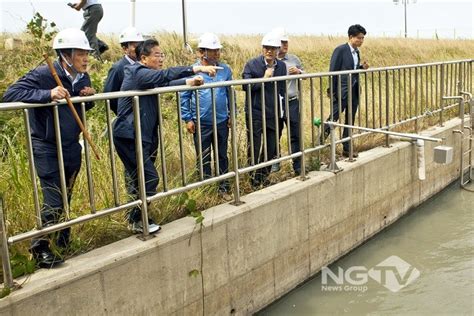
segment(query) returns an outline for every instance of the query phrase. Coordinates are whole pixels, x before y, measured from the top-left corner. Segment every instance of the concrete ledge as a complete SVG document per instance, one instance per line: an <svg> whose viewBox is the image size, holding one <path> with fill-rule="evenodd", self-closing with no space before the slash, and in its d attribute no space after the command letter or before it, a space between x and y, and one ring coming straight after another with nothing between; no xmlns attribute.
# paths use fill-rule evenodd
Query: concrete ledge
<svg viewBox="0 0 474 316"><path fill-rule="evenodd" d="M361 153L356 163L342 162L343 172L336 174L325 172L311 172L307 181L292 179L243 197L245 204L236 207L228 204L218 206L204 211L204 227L201 233L196 232L194 218L184 218L166 225L157 237L144 242L131 237L68 260L63 266L53 270L40 270L28 279L16 280L24 286L0 301L0 314L5 315L61 314L72 315L95 314L141 315L154 314L196 315L250 314L264 307L319 271L322 266L329 264L395 221L406 212L442 189L459 175L459 137L451 132L459 127L460 119L447 122L444 127L430 129L422 134L446 138L445 144L455 147L453 164L439 165L432 163L432 143L426 143L426 180L422 182L417 179L415 150L410 143L395 143L389 148L377 148ZM187 274L194 269L202 272L196 278Z"/></svg>

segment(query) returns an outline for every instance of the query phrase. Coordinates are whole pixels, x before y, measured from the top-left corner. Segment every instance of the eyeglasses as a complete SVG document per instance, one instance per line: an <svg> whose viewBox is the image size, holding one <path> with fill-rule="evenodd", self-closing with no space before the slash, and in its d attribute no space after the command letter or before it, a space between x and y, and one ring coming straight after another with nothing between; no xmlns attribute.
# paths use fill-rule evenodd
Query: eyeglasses
<svg viewBox="0 0 474 316"><path fill-rule="evenodd" d="M164 59L166 57L165 53L156 53L155 55L156 57Z"/></svg>
<svg viewBox="0 0 474 316"><path fill-rule="evenodd" d="M269 51L274 51L278 50L278 47L268 46L263 46L263 49Z"/></svg>

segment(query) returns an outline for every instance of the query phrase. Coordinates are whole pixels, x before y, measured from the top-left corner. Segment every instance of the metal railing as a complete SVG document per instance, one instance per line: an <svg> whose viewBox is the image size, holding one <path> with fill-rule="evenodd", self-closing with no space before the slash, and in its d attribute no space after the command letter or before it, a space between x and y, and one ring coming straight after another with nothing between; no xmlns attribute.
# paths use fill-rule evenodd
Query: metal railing
<svg viewBox="0 0 474 316"><path fill-rule="evenodd" d="M465 186L474 179L473 170L473 163L474 133L474 101L472 93L460 90L458 96L444 96L443 100L457 100L459 103L459 116L461 120L461 128L458 130L454 130L453 132L460 135L460 162L459 175L461 187L470 191L472 191ZM470 120L470 126L465 124L465 120L466 104L468 104L467 110ZM467 141L467 147L465 144ZM466 160L466 155L467 157L467 163Z"/></svg>
<svg viewBox="0 0 474 316"><path fill-rule="evenodd" d="M87 195L89 212L71 219L62 154L58 107L65 103L34 104L16 103L0 103L0 113L7 111L22 111L33 203L36 214L36 229L8 236L6 228L2 225L2 256L5 284L11 286L13 281L11 275L8 247L14 244L135 207L141 207L144 226L143 239L149 235L147 220L149 203L197 188L229 179L233 180L233 204L241 204L243 176L275 163L300 158L301 162L301 180L306 180L307 158L316 155L320 160L328 147L332 147L331 163L335 162L336 145L346 142L352 142L376 129L388 131L403 126L416 132L420 129L422 120L428 118L441 125L457 105L456 100L443 100L443 95L457 95L461 89L473 92L473 59L465 60L348 71L316 73L260 79L237 80L207 84L200 87L177 86L141 91L127 91L97 94L93 96L72 98L72 103L82 103L83 122L86 127L90 120L85 111L85 101L104 101L105 117L106 139L98 146L109 155L106 166L101 166L101 170L92 170L95 162L91 160L88 143L84 143L84 158L86 163ZM64 222L45 227L41 220L41 208L29 121L29 110L46 106L53 108L61 184L60 188L66 217ZM224 174L219 174L219 160L214 158L215 176L204 178L199 104L199 90L212 89L213 131L217 132L215 90L224 87L228 93L230 117L230 169ZM134 124L138 168L139 199L126 200L115 156L110 99L133 97ZM157 157L161 167L161 183L155 195L146 196L140 120L140 96L156 95L158 102L158 135L160 146ZM313 125L313 118L320 117L323 121L334 116L331 105L338 106L340 114L343 107L344 86L348 88L348 121L345 125L361 127L358 133L354 133L350 127L348 137L342 137L340 127L338 140L335 132L332 133L332 146L321 141L320 135L326 124L320 127ZM188 148L184 135L179 96L182 91L192 91L196 100L198 144L196 167L194 150ZM296 80L298 88L300 150L292 153L290 141L291 137L289 101L286 97L282 105L278 103L277 88L282 81L287 94L289 80ZM261 146L262 156L254 151L254 139L242 136L246 131L253 135L253 114L252 87L274 90L274 103L267 108L262 106L261 121L262 137ZM269 133L275 133L276 143L275 156L269 157L267 153ZM353 83L358 80L359 106L358 110L352 108ZM100 189L106 190L108 205L100 208L96 192ZM109 177L108 188L97 187L95 179L100 175ZM266 112L269 108L274 113L289 113L284 119ZM0 221L5 224L5 210L0 203ZM213 137L214 157L217 157L217 138ZM286 122L286 134L280 135L280 127ZM266 125L273 122L266 117L274 117L275 128L270 128ZM265 105L265 95L261 92L259 101ZM198 175L196 181L192 181L196 168ZM384 142L388 145L388 134ZM334 88L333 79L336 83L336 92ZM352 122L352 112L356 113ZM353 154L351 145L350 159Z"/></svg>

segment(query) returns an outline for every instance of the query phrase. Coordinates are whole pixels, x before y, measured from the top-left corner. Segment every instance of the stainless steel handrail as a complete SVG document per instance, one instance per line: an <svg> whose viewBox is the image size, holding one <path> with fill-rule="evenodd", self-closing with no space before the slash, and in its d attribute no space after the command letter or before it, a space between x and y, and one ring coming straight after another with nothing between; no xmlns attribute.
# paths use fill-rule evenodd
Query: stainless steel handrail
<svg viewBox="0 0 474 316"><path fill-rule="evenodd" d="M72 102L82 104L91 101L106 101L107 128L111 170L114 207L96 210L94 195L94 174L91 169L91 161L87 146L85 158L88 180L90 213L61 223L45 227L41 222L35 170L28 119L29 111L39 107L52 106L55 110L55 122L58 147L61 145L59 118L57 108L66 102L56 102L44 104L28 104L20 102L0 103L0 112L20 110L24 112L30 173L37 222L35 230L8 237L3 245L2 254L8 253L8 245L43 235L134 207L141 207L144 226L144 237L148 236L148 204L159 199L224 180L234 179L234 204L241 204L240 191L242 175L263 168L267 168L276 162L281 162L297 158L301 158L301 180L305 179L306 169L305 158L326 148L331 147L331 162L335 161L336 145L363 137L373 132L403 136L407 135L389 130L401 125L415 123L415 133L419 128L419 120L439 114L439 124L443 124L444 114L458 104L443 104L442 96L454 90L459 77L465 80L464 91L472 88L472 70L474 59L376 68L364 70L312 73L263 79L250 79L211 83L198 87L183 86L159 88L142 91L127 91L108 93L101 93L93 96L72 98ZM186 175L184 139L181 130L181 112L179 108L180 97L178 92L191 91L197 96L201 90L212 89L213 120L212 129L216 133L215 92L217 88L228 88L231 123L230 130L230 151L232 164L227 173L217 175L209 179L203 179L202 147L199 140L199 181L189 183ZM298 79L300 110L300 150L293 153L290 144L291 133L288 129L286 135L288 143L287 154L283 154L277 147L277 157L267 157L268 136L278 137L278 125L282 123L275 117L276 130L271 130L265 117L270 115L263 106L262 133L262 158L259 152L254 152L253 136L246 142L250 146L248 159L241 158L242 146L239 141L239 128L246 129L252 136L253 132L252 101L250 97L251 85L259 85L263 90L268 82L275 88L278 82ZM140 96L155 95L160 100L160 96L170 93L176 96L178 134L163 129L163 100L159 101L158 119L160 126L161 149L158 153L162 165L163 191L150 196L146 195L143 159L139 108ZM109 100L124 97L132 97L135 121L136 147L138 159L139 198L127 203L120 203L118 183L113 147ZM365 96L365 110L361 104L363 99L359 100L358 116L353 122L350 114L348 123L324 122L320 130L312 124L314 117L319 114L323 120L329 115L332 119L331 107L336 97L335 103L342 111L342 80L347 77L350 84L347 112L357 111L352 106L352 83L357 73L359 78L359 88ZM166 151L163 148L163 140L170 136L178 139L181 183L176 187L169 189ZM246 93L248 120L249 125L245 128L236 122L237 114L244 106L238 106L237 90L241 93ZM316 134L321 134L326 124L331 128L331 144L315 142ZM338 82L336 90L329 84L329 98L325 99L324 81L334 79ZM62 173L62 195L66 211L68 211L67 191ZM350 128L349 137L336 137L336 128ZM304 129L311 126L311 142L304 141ZM289 114L289 105L286 99L282 107ZM329 102L330 113L324 113L324 109ZM213 142L217 154L217 139L214 135ZM59 160L62 161L62 149L58 148ZM261 93L259 100L265 104L265 96ZM278 109L277 97L271 107ZM198 111L197 133L201 126ZM369 113L369 103L372 103L372 113ZM359 129L358 133L352 132L352 128ZM288 127L290 119L287 115L286 122ZM312 117L304 118L310 111ZM360 125L365 122L365 126L355 126L356 122ZM84 112L83 121L88 120ZM219 168L219 163L215 161L215 167ZM319 86L313 87L319 79Z"/></svg>

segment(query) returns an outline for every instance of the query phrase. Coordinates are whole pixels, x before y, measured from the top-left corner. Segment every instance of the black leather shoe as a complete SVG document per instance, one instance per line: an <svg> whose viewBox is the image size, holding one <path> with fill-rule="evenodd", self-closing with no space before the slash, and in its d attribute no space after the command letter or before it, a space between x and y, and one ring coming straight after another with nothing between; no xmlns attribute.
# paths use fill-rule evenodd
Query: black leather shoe
<svg viewBox="0 0 474 316"><path fill-rule="evenodd" d="M37 266L43 268L51 268L55 266L64 262L62 258L57 256L52 253L50 249L43 249L39 250L32 250L33 258L35 259L36 263Z"/></svg>
<svg viewBox="0 0 474 316"><path fill-rule="evenodd" d="M294 172L295 176L301 176L301 170L295 170ZM308 173L308 170L305 170L305 177Z"/></svg>
<svg viewBox="0 0 474 316"><path fill-rule="evenodd" d="M98 39L98 45L99 53L102 54L106 51L109 50L109 46L104 42L102 40Z"/></svg>
<svg viewBox="0 0 474 316"><path fill-rule="evenodd" d="M343 151L342 155L347 158L350 156L350 152L348 151ZM353 154L353 158L357 158L358 157L358 153L354 151Z"/></svg>

